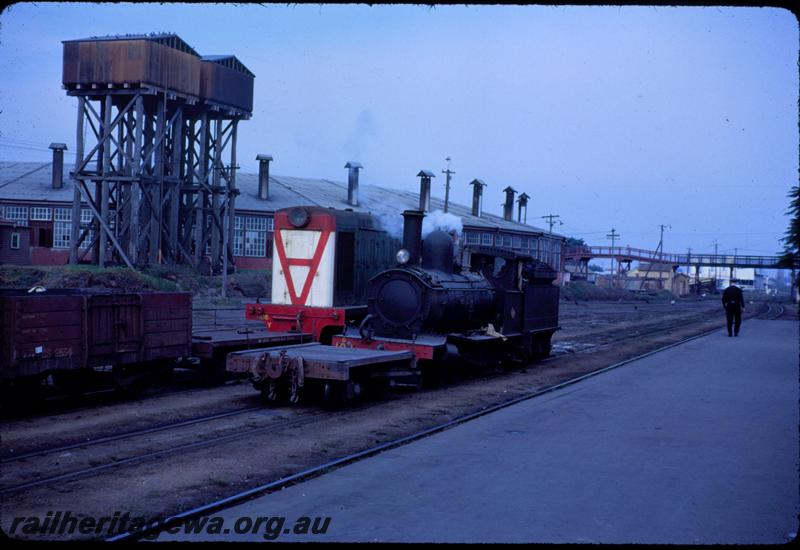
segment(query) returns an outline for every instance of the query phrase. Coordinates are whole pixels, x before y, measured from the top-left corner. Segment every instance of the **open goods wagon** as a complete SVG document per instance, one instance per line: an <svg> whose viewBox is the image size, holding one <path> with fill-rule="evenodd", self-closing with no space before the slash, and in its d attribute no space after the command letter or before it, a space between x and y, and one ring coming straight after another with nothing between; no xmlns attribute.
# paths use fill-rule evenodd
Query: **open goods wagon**
<svg viewBox="0 0 800 550"><path fill-rule="evenodd" d="M169 361L190 355L192 350L192 316L191 294L180 292L115 292L100 290L64 289L30 293L24 290L0 290L0 377L4 385L37 384L50 373L63 378L98 367L111 367L119 374L124 373L129 366Z"/></svg>

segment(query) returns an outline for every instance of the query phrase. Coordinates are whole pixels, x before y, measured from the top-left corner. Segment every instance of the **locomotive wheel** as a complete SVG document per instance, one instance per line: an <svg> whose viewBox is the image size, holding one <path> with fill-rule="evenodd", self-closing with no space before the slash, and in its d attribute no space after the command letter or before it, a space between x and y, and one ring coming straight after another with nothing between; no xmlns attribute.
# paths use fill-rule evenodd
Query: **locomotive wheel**
<svg viewBox="0 0 800 550"><path fill-rule="evenodd" d="M25 411L33 405L39 402L43 398L42 385L42 379L38 376L30 376L28 377L23 377L10 381L4 381L0 386L0 409L4 414L18 410Z"/></svg>
<svg viewBox="0 0 800 550"><path fill-rule="evenodd" d="M112 368L112 378L113 384L117 390L129 396L136 396L143 389L145 374L141 372L137 372L135 368L125 365L114 365Z"/></svg>
<svg viewBox="0 0 800 550"><path fill-rule="evenodd" d="M344 407L347 401L347 384L343 382L333 381L323 383L322 394L322 399L323 407L330 410L336 410Z"/></svg>
<svg viewBox="0 0 800 550"><path fill-rule="evenodd" d="M212 359L210 360L201 360L201 367L203 371L204 381L209 385L219 385L224 383L228 378L228 374L225 368L225 364L224 360L221 361L217 359Z"/></svg>
<svg viewBox="0 0 800 550"><path fill-rule="evenodd" d="M541 360L548 357L550 355L552 347L551 340L552 334L541 336L543 335L535 336L532 347L534 351L533 356L534 360Z"/></svg>
<svg viewBox="0 0 800 550"><path fill-rule="evenodd" d="M423 360L418 363L420 369L423 387L433 388L437 388L447 384L447 374L445 365L440 362L436 362L427 360Z"/></svg>
<svg viewBox="0 0 800 550"><path fill-rule="evenodd" d="M60 371L52 374L53 381L56 386L67 394L74 396L80 395L86 391L92 389L93 381L91 374L79 369L78 370Z"/></svg>

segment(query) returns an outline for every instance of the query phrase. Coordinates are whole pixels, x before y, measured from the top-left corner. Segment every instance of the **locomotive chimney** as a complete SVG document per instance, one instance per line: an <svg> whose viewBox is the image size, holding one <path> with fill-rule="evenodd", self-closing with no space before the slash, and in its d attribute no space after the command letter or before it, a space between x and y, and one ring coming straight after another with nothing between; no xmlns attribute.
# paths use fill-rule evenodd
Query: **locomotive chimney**
<svg viewBox="0 0 800 550"><path fill-rule="evenodd" d="M358 206L358 195L359 173L359 169L363 168L361 164L357 162L350 161L344 167L349 169L348 174L348 197L347 202L352 206Z"/></svg>
<svg viewBox="0 0 800 550"><path fill-rule="evenodd" d="M422 170L416 176L421 178L420 183L419 210L426 212L430 211L430 200L431 178L436 176L431 172L426 170Z"/></svg>
<svg viewBox="0 0 800 550"><path fill-rule="evenodd" d="M469 184L473 186L472 213L473 216L480 217L482 212L482 193L483 189L486 185L481 179L475 179Z"/></svg>
<svg viewBox="0 0 800 550"><path fill-rule="evenodd" d="M518 222L522 223L526 223L527 217L527 204L530 197L525 193L523 192L517 200L518 204ZM524 210L524 216L522 215Z"/></svg>
<svg viewBox="0 0 800 550"><path fill-rule="evenodd" d="M513 212L514 196L516 192L513 188L509 186L503 190L506 194L506 198L504 206L504 212L503 216L505 220L513 221Z"/></svg>
<svg viewBox="0 0 800 550"><path fill-rule="evenodd" d="M409 265L419 265L421 257L422 239L422 222L425 215L424 212L417 210L405 210L402 214L404 218L403 239L403 248L409 252Z"/></svg>
<svg viewBox="0 0 800 550"><path fill-rule="evenodd" d="M258 195L261 200L268 200L269 196L269 164L273 159L272 155L260 154L255 159L259 161L259 178Z"/></svg>
<svg viewBox="0 0 800 550"><path fill-rule="evenodd" d="M52 189L61 189L63 186L63 151L67 149L66 143L51 143L49 148L53 150L52 159Z"/></svg>

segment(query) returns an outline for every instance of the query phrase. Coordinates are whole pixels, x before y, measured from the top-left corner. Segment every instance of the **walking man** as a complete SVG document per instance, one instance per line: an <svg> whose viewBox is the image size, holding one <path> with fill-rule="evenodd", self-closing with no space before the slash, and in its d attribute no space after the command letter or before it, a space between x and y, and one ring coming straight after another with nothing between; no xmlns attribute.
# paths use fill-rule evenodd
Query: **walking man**
<svg viewBox="0 0 800 550"><path fill-rule="evenodd" d="M745 308L742 290L732 283L724 291L722 297L722 302L725 309L726 315L728 337L734 336L738 336L741 324L741 318L742 312Z"/></svg>

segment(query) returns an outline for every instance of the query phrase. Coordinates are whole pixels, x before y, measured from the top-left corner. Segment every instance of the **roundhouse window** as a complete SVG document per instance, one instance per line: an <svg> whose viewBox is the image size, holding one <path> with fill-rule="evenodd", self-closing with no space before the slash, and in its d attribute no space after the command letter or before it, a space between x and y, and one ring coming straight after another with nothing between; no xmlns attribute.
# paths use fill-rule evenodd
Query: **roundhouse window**
<svg viewBox="0 0 800 550"><path fill-rule="evenodd" d="M32 207L30 211L30 219L40 221L51 221L52 212L50 208L44 207Z"/></svg>

